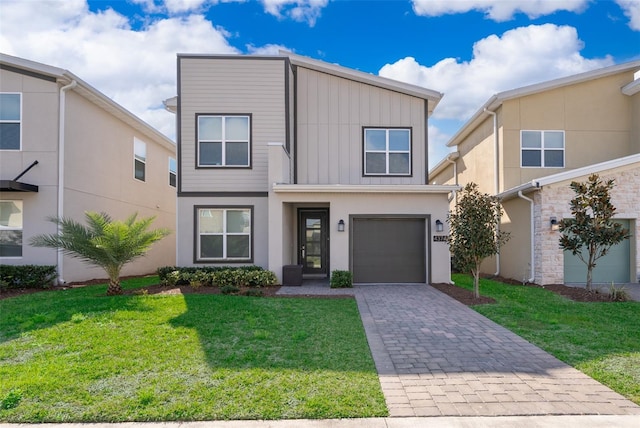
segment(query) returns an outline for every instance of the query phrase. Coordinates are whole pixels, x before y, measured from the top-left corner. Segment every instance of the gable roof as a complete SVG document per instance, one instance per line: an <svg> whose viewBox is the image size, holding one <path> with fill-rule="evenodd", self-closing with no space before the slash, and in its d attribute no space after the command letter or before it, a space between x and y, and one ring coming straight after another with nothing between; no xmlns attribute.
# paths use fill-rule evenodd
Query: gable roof
<svg viewBox="0 0 640 428"><path fill-rule="evenodd" d="M564 181L573 180L577 178L625 166L631 165L637 163L640 167L640 153L639 153L582 167L571 170L558 173L535 179L531 181L507 190L497 195L501 200L507 200L517 196L520 191L524 193L539 189L546 185L550 185Z"/></svg>
<svg viewBox="0 0 640 428"><path fill-rule="evenodd" d="M294 54L290 52L280 51L280 54L289 58L291 64L336 76L401 93L424 99L429 101L429 114L431 114L443 96L442 93L423 87L402 82L337 65Z"/></svg>
<svg viewBox="0 0 640 428"><path fill-rule="evenodd" d="M487 118L486 111L494 111L505 101L546 91L562 87L576 84L624 72L635 71L640 69L640 60L629 62L611 66L578 74L518 88L498 93L489 98L449 141L447 147L457 146L459 144ZM638 87L638 78L625 87L634 88ZM626 92L621 88L625 94Z"/></svg>
<svg viewBox="0 0 640 428"><path fill-rule="evenodd" d="M61 85L66 85L74 81L78 83L72 90L77 93L115 117L124 122L152 140L158 142L163 146L173 151L177 150L174 142L163 134L86 82L67 70L29 60L0 53L0 69L21 73L34 77L56 82Z"/></svg>

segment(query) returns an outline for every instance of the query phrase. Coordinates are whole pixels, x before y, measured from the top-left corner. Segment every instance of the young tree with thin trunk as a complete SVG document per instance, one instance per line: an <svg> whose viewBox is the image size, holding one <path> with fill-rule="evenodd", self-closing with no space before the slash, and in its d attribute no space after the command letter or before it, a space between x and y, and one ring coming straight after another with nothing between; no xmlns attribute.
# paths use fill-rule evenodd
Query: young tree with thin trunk
<svg viewBox="0 0 640 428"><path fill-rule="evenodd" d="M114 221L107 213L85 212L87 226L67 218L48 218L59 227L60 234L39 235L32 238L30 244L37 247L59 248L66 254L70 256L100 267L104 269L108 276L109 282L107 294L111 295L122 294L122 289L120 283L120 271L124 265L144 255L150 248L152 244L170 234L170 230L164 228L152 230L148 230L155 217L143 218L137 221L137 214L133 214L124 221Z"/></svg>
<svg viewBox="0 0 640 428"><path fill-rule="evenodd" d="M592 284L593 270L596 266L596 261L607 254L613 245L617 245L625 239L629 239L629 231L623 228L622 224L612 221L616 209L611 202L610 192L615 184L614 180L602 181L597 174L592 174L585 183L573 181L570 185L571 189L575 192L575 196L570 202L572 218L563 219L559 224L559 229L561 233L560 242L560 247L578 257L587 267L586 289L592 291Z"/></svg>
<svg viewBox="0 0 640 428"><path fill-rule="evenodd" d="M474 298L480 298L479 287L480 266L484 259L499 253L500 249L509 239L509 233L499 230L498 226L501 218L502 210L499 200L494 196L480 193L476 183L468 183L460 194L460 198L455 207L455 211L449 213L448 219L450 226L449 246L457 268L464 272L470 272L474 279Z"/></svg>

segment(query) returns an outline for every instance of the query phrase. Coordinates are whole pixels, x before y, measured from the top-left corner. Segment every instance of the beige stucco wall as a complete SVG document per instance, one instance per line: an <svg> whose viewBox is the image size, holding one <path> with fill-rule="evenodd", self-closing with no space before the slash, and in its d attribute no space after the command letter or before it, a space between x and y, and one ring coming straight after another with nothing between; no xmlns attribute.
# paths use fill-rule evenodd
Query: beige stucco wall
<svg viewBox="0 0 640 428"><path fill-rule="evenodd" d="M141 216L158 216L152 226L175 229L175 189L169 185L168 158L176 158L175 147L166 140L154 140L142 134L89 101L72 89L66 93L65 118L64 216L83 222L85 211L107 212L115 219L123 219L136 211ZM25 264L57 264L56 250L30 247L27 243L32 236L42 233L56 233L56 227L45 219L58 214L58 162L59 84L3 70L0 91L23 92L22 151L4 151L0 154L3 179L12 179L35 159L40 162L20 180L39 186L39 193L6 192L0 195L1 199L20 199L24 201L23 257L19 259L0 259L0 263ZM175 233L153 246L147 256L125 267L123 275L153 273L157 267L175 263ZM63 263L63 279L68 282L106 277L105 272L65 256ZM133 176L133 138L138 138L147 144L146 182L135 180Z"/></svg>
<svg viewBox="0 0 640 428"><path fill-rule="evenodd" d="M469 135L462 143L457 146L460 156L456 161L458 178L458 183L462 186L471 182L478 184L479 190L484 193L495 194L495 188L494 172L495 168L495 145L493 129L493 117L487 113L485 120L475 129ZM498 135L499 151L501 154L501 144L502 140L499 128ZM438 180L438 184L453 184L456 182L450 183L440 183ZM500 122L500 112L498 112L498 119Z"/></svg>
<svg viewBox="0 0 640 428"><path fill-rule="evenodd" d="M279 193L271 192L269 197L270 235L275 238L269 240L269 268L280 277L283 265L297 264L297 256L295 230L295 209L301 207L329 207L329 214L330 270L350 270L350 246L349 215L397 215L402 216L414 214L418 216L429 215L426 240L427 268L427 276L433 283L450 282L450 253L446 242L433 242L435 220L439 219L445 223L448 207L447 194L342 193ZM337 224L341 218L347 225L344 232L337 232ZM289 239L278 239L287 235ZM447 233L446 230L438 235Z"/></svg>
<svg viewBox="0 0 640 428"><path fill-rule="evenodd" d="M425 175L427 168L425 161L426 100L305 68L297 67L297 140L298 184L425 184ZM410 177L363 177L363 127L411 127L412 141L412 173Z"/></svg>
<svg viewBox="0 0 640 428"><path fill-rule="evenodd" d="M633 71L618 74L504 101L502 123L504 141L502 154L504 161L504 180L501 185L501 191L508 189L540 177L636 153L632 139L633 118L631 98L621 93L620 88L633 80ZM565 168L520 168L520 134L520 130L565 130Z"/></svg>

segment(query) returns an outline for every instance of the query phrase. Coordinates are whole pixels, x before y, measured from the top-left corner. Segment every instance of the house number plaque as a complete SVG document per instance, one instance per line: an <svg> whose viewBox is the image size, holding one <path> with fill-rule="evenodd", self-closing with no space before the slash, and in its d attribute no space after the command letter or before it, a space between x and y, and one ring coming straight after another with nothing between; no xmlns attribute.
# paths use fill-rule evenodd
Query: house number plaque
<svg viewBox="0 0 640 428"><path fill-rule="evenodd" d="M437 235L433 236L433 241L436 242L448 242L448 235Z"/></svg>

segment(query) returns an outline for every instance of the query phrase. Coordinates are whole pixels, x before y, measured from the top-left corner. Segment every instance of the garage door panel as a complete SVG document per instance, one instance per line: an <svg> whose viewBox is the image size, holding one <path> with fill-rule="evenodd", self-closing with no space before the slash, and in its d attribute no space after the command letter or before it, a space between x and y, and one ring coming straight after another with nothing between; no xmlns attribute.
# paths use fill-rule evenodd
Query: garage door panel
<svg viewBox="0 0 640 428"><path fill-rule="evenodd" d="M630 282L630 256L631 244L629 238L619 244L612 247L607 255L601 258L596 261L596 266L593 271L593 283L623 283ZM568 251L564 251L564 273L565 283L586 283L587 270L586 266L579 258ZM630 226L630 220L615 220L620 223L628 230ZM585 259L589 254L585 252Z"/></svg>
<svg viewBox="0 0 640 428"><path fill-rule="evenodd" d="M355 218L353 222L352 238L354 282L363 283L421 283L426 282L425 218Z"/></svg>

